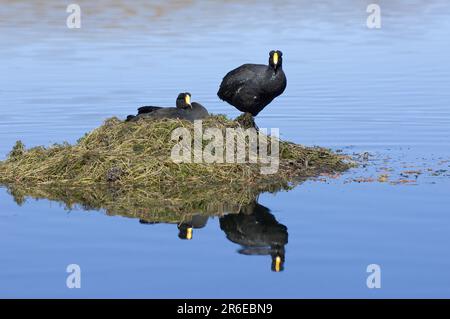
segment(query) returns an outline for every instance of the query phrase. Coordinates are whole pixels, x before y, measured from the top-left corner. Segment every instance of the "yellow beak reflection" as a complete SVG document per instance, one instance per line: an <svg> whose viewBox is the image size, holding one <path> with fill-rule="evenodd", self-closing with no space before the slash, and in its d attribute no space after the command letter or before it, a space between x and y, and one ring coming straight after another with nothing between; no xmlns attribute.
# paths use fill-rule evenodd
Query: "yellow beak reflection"
<svg viewBox="0 0 450 319"><path fill-rule="evenodd" d="M191 106L191 96L190 96L186 94L185 97L185 103L190 106Z"/></svg>
<svg viewBox="0 0 450 319"><path fill-rule="evenodd" d="M277 65L279 61L279 56L278 52L275 52L273 55L273 61L274 65Z"/></svg>
<svg viewBox="0 0 450 319"><path fill-rule="evenodd" d="M280 271L281 267L281 259L278 255L275 260L275 271L278 272Z"/></svg>
<svg viewBox="0 0 450 319"><path fill-rule="evenodd" d="M190 228L187 228L186 239L191 240L193 235L193 231L192 227L188 227Z"/></svg>

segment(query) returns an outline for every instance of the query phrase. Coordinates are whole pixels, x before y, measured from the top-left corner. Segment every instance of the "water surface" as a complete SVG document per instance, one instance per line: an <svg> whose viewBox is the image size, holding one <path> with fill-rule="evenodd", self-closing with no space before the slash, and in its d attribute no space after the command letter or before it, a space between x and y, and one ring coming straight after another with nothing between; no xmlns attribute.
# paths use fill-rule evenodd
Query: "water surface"
<svg viewBox="0 0 450 319"><path fill-rule="evenodd" d="M332 1L151 1L78 1L82 9L82 29L71 30L66 27L66 3L59 1L1 1L0 16L0 158L4 159L17 138L29 146L65 141L73 142L111 116L125 117L142 104L173 104L178 93L188 91L212 112L236 116L238 112L215 96L221 79L226 72L245 62L265 63L271 49L282 49L288 82L287 90L257 117L259 127L279 127L283 138L302 144L326 146L349 154L370 153L368 164L338 177L306 182L290 192L260 195L257 201L270 233L284 244L284 272L272 272L271 249L242 249L221 227L224 216L200 221L191 240L180 240L177 224L150 224L123 216L109 216L103 211L68 210L61 204L47 200L28 200L19 207L4 188L0 189L0 297L413 297L450 297L449 213L450 105L450 43L450 5L444 0L420 1L378 1L382 9L382 29L372 31L366 27L366 6L373 1L347 1L343 4ZM366 287L366 266L379 263L382 270L382 289L371 290ZM78 263L82 270L82 289L66 288L66 265ZM251 214L234 219L237 224L256 217ZM388 182L378 182L382 174L389 174Z"/></svg>

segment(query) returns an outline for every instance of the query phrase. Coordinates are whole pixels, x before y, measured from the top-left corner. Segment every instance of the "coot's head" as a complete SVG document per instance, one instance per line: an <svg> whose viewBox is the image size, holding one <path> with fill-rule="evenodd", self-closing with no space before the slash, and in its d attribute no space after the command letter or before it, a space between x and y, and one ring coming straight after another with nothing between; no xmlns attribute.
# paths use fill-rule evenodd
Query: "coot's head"
<svg viewBox="0 0 450 319"><path fill-rule="evenodd" d="M278 50L274 51L274 50L269 53L269 65L276 70L282 67L282 57L283 53L280 51Z"/></svg>
<svg viewBox="0 0 450 319"><path fill-rule="evenodd" d="M177 98L176 103L176 107L178 108L187 109L192 108L191 101L191 94L187 92L183 93L180 93Z"/></svg>
<svg viewBox="0 0 450 319"><path fill-rule="evenodd" d="M273 250L271 254L272 260L271 270L275 272L280 272L284 270L285 255L285 251L284 246L280 245L275 245L270 248Z"/></svg>
<svg viewBox="0 0 450 319"><path fill-rule="evenodd" d="M272 257L272 261L271 270L274 272L280 272L284 270L284 260L283 256L277 255L273 255Z"/></svg>
<svg viewBox="0 0 450 319"><path fill-rule="evenodd" d="M180 239L185 240L191 240L193 237L193 228L191 225L182 223L182 224L178 226L179 231L178 236Z"/></svg>

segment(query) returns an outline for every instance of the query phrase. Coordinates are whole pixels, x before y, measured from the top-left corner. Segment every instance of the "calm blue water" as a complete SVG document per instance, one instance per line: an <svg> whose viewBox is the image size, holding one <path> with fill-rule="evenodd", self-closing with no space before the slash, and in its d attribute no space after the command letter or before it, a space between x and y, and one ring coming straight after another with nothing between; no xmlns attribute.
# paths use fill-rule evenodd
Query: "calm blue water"
<svg viewBox="0 0 450 319"><path fill-rule="evenodd" d="M274 215L277 232L286 237L284 272L271 272L271 255L251 256L239 253L241 246L228 240L218 217L209 219L203 228L194 229L193 241L180 241L176 224L145 225L138 220L92 211L68 211L60 204L46 200L29 200L19 207L5 189L0 188L0 297L370 297L450 297L450 210L450 54L450 4L444 0L420 1L378 1L382 10L382 29L372 31L366 27L366 6L373 1L347 1L343 4L332 1L225 1L97 1L78 1L82 9L82 29L66 29L66 3L62 1L0 1L0 159L4 159L17 138L29 146L65 141L73 142L111 116L125 117L142 104L173 104L178 92L189 91L212 112L236 116L238 112L215 96L222 77L227 71L245 62L266 63L270 49L282 49L288 82L287 90L257 117L259 127L278 127L283 138L302 144L327 146L350 154L367 152L371 154L368 166L355 169L339 178L309 181L290 192L260 195L258 203L264 207L264 216ZM67 289L66 284L66 265L79 264L82 272L82 289ZM366 268L370 263L381 266L381 289L368 289ZM400 175L409 170L421 170L418 178ZM388 172L391 183L379 183L378 176Z"/></svg>

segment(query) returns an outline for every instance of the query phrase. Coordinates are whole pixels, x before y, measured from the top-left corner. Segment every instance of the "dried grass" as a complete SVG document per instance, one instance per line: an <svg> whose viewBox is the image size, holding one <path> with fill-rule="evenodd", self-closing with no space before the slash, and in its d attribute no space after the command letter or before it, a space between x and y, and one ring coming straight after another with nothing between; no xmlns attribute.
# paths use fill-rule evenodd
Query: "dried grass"
<svg viewBox="0 0 450 319"><path fill-rule="evenodd" d="M260 164L213 163L174 163L170 157L171 151L176 142L171 140L171 133L175 128L184 127L193 133L193 123L181 120L142 120L135 122L123 122L116 118L110 118L103 125L82 137L74 146L67 143L53 145L49 147L37 147L26 149L22 142L18 141L5 161L0 162L0 184L6 185L19 201L21 196L44 197L61 201L70 206L77 203L95 208L105 208L113 214L118 210L133 208L134 212L143 207L154 209L152 203L159 205L173 205L175 210L195 210L200 206L227 202L234 205L249 204L260 192L287 189L311 176L326 172L331 173L344 171L352 165L344 156L336 154L327 149L316 147L307 147L284 141L280 141L280 166L278 172L272 175L260 175ZM230 120L220 115L211 117L203 121L203 128L214 127L222 129L240 127L239 122Z"/></svg>

